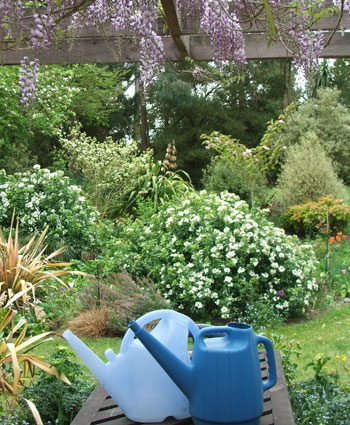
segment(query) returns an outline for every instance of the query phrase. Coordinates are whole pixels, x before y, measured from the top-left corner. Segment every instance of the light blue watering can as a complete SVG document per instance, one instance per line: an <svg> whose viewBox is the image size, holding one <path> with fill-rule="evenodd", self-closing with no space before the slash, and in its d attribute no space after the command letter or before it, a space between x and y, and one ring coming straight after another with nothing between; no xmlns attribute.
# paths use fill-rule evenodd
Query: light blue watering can
<svg viewBox="0 0 350 425"><path fill-rule="evenodd" d="M122 341L120 352L116 355L110 348L104 353L109 362L104 362L95 354L78 338L70 330L64 331L63 336L95 376L101 384L123 411L128 418L136 422L161 422L170 415L178 419L190 417L188 399L179 389L140 342L135 338L133 333L129 328ZM138 319L137 323L140 327L156 320L160 320L151 332L152 338L167 346L170 352L184 364L190 365L190 359L188 353L188 335L189 331L195 339L199 331L198 327L189 317L171 310L157 310L147 313Z"/></svg>
<svg viewBox="0 0 350 425"><path fill-rule="evenodd" d="M194 342L191 365L184 363L136 322L132 321L129 326L142 343L177 385L189 399L189 409L195 425L257 425L263 412L263 392L275 385L277 378L274 351L271 341L265 337L255 335L250 325L236 323L231 323L226 326L202 328ZM257 345L261 343L265 346L267 355L269 376L266 382L262 381ZM215 335L215 338L204 338Z"/></svg>

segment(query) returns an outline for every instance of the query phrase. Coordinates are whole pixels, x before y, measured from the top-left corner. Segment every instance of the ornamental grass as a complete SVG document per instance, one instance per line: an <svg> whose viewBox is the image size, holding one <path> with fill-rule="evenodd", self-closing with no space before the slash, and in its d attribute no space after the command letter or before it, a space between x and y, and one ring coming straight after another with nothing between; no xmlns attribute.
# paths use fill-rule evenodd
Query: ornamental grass
<svg viewBox="0 0 350 425"><path fill-rule="evenodd" d="M20 247L19 236L19 229L18 220L13 234L13 219L7 240L0 228L0 277L1 287L0 294L16 303L17 306L26 304L30 299L29 292L35 302L35 288L42 285L46 281L52 278L61 284L65 286L67 285L59 278L72 272L65 268L71 264L64 262L53 262L52 260L64 251L65 247L59 249L46 256L45 254L46 246L43 245L47 231L47 227L37 238L35 234L24 246Z"/></svg>

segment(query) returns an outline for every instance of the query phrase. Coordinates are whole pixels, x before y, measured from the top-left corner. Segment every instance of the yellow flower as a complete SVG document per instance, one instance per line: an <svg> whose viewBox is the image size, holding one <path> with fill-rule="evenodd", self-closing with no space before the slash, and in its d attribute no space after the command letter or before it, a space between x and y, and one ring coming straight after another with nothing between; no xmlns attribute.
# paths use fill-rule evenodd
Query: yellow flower
<svg viewBox="0 0 350 425"><path fill-rule="evenodd" d="M338 355L337 354L335 358L338 359L341 357Z"/></svg>
<svg viewBox="0 0 350 425"><path fill-rule="evenodd" d="M344 355L342 358L343 361L346 361L347 359L346 355L345 357Z"/></svg>

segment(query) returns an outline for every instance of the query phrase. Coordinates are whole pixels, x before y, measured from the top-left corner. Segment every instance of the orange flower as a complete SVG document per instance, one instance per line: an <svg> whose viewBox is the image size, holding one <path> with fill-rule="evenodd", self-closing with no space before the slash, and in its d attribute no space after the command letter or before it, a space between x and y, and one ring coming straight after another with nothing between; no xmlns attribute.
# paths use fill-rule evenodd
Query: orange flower
<svg viewBox="0 0 350 425"><path fill-rule="evenodd" d="M339 242L340 244L341 240L341 239L339 235L337 235L336 238L337 242Z"/></svg>
<svg viewBox="0 0 350 425"><path fill-rule="evenodd" d="M346 235L342 235L343 239L346 239Z"/></svg>
<svg viewBox="0 0 350 425"><path fill-rule="evenodd" d="M334 237L330 237L329 242L331 244L333 244L335 240L335 238Z"/></svg>

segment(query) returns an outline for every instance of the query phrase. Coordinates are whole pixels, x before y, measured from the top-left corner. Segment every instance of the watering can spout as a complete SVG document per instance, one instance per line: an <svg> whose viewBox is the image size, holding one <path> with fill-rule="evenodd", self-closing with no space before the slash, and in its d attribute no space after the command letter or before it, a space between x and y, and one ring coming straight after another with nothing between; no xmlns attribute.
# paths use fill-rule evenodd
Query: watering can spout
<svg viewBox="0 0 350 425"><path fill-rule="evenodd" d="M106 364L92 351L75 335L69 330L66 330L63 334L63 336L73 349L76 353L84 362L89 369L95 376L99 382L103 385L110 377L107 369L108 369Z"/></svg>
<svg viewBox="0 0 350 425"><path fill-rule="evenodd" d="M128 326L134 333L135 335L154 358L187 397L190 398L192 391L192 366L186 364L182 361L171 351L161 343L152 335L148 332L135 321L131 321Z"/></svg>

